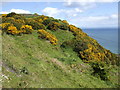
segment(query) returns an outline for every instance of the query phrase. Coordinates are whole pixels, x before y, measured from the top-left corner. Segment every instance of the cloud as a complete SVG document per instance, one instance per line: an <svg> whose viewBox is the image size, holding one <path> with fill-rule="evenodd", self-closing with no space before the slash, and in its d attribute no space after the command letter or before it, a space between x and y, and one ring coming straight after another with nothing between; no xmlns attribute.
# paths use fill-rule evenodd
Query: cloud
<svg viewBox="0 0 120 90"><path fill-rule="evenodd" d="M77 17L73 19L71 19L69 20L71 24L73 24L79 27L117 27L118 23L118 15L116 14L112 14L108 16L92 16L84 17L86 16L82 17Z"/></svg>
<svg viewBox="0 0 120 90"><path fill-rule="evenodd" d="M77 15L85 11L81 10L83 9L78 8L74 8L72 9L67 9L65 10L64 8L63 12L66 16L67 18L74 17L79 16Z"/></svg>
<svg viewBox="0 0 120 90"><path fill-rule="evenodd" d="M13 12L23 14L30 14L31 12L27 10L19 9L11 9L10 12Z"/></svg>
<svg viewBox="0 0 120 90"><path fill-rule="evenodd" d="M109 17L116 19L117 18L118 20L118 14L113 14Z"/></svg>
<svg viewBox="0 0 120 90"><path fill-rule="evenodd" d="M82 13L84 11L78 8L70 9L60 9L51 7L47 7L43 9L42 12L45 16L46 15L57 18L61 17L60 18L62 17L60 16L64 16L64 19L66 17L67 18L73 16L71 17L75 16L74 17L78 15L78 13Z"/></svg>
<svg viewBox="0 0 120 90"><path fill-rule="evenodd" d="M57 8L47 7L43 9L42 12L44 14L50 16L55 16L60 14L63 10L61 8L60 10Z"/></svg>
<svg viewBox="0 0 120 90"><path fill-rule="evenodd" d="M87 17L82 17L81 21L85 21L92 22L90 21L95 22L96 22L104 20L108 20L110 18L107 16L91 16Z"/></svg>
<svg viewBox="0 0 120 90"><path fill-rule="evenodd" d="M89 9L95 7L96 7L96 3L101 2L119 2L119 0L64 0L64 6L72 8L74 8L78 7L84 10Z"/></svg>
<svg viewBox="0 0 120 90"><path fill-rule="evenodd" d="M96 6L95 2L89 2L89 0L88 1L86 0L86 2L80 2L72 0L66 0L66 3L65 1L64 6L72 8L77 8L78 7L82 9L86 9L95 7Z"/></svg>
<svg viewBox="0 0 120 90"><path fill-rule="evenodd" d="M77 12L81 12L80 13L84 11L78 8L75 8L76 13Z"/></svg>
<svg viewBox="0 0 120 90"><path fill-rule="evenodd" d="M6 11L2 11L1 13L0 11L0 14L6 14L10 13Z"/></svg>
<svg viewBox="0 0 120 90"><path fill-rule="evenodd" d="M0 12L0 14L7 14L11 12L14 12L20 14L30 14L31 12L27 10L19 9L12 9L8 11L4 11Z"/></svg>

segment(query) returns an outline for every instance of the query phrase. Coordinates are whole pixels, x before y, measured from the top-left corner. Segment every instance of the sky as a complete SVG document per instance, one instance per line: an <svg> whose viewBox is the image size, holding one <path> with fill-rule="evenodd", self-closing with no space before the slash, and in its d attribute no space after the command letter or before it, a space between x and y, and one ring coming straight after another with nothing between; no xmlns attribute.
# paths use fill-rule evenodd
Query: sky
<svg viewBox="0 0 120 90"><path fill-rule="evenodd" d="M53 17L59 19L66 20L71 24L75 25L82 28L117 28L118 26L118 1L114 2L114 0L103 0L105 2L101 2L102 0L99 0L95 2L95 0L83 0L79 1L79 0L77 2L74 0L70 0L59 2L45 1L43 2L44 1L35 2L37 1L31 2L24 2L25 0L22 2L13 2L8 0L3 2L2 3L2 11L0 11L0 14L4 14L12 12L21 13L31 14L37 13L41 15L41 14ZM81 2L82 1L84 2ZM88 2L89 1L91 2Z"/></svg>

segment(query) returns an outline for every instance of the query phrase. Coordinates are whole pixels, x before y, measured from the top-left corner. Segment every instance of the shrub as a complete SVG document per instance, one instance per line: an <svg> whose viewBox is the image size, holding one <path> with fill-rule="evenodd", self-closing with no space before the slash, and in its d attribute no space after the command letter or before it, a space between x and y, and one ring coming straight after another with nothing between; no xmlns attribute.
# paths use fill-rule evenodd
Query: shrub
<svg viewBox="0 0 120 90"><path fill-rule="evenodd" d="M93 71L92 75L97 76L95 77L100 77L102 81L103 80L109 80L108 75L108 69L106 64L102 62L98 62L95 61L91 62L90 63L91 67L92 65Z"/></svg>
<svg viewBox="0 0 120 90"><path fill-rule="evenodd" d="M2 17L6 17L8 15L6 14L2 14Z"/></svg>
<svg viewBox="0 0 120 90"><path fill-rule="evenodd" d="M47 25L52 21L50 18L47 19L42 22L42 24Z"/></svg>
<svg viewBox="0 0 120 90"><path fill-rule="evenodd" d="M13 17L14 15L18 15L14 12L10 12L12 13L7 14L7 17Z"/></svg>
<svg viewBox="0 0 120 90"><path fill-rule="evenodd" d="M68 25L70 24L65 20L61 21L65 24L69 24Z"/></svg>
<svg viewBox="0 0 120 90"><path fill-rule="evenodd" d="M45 20L49 18L50 17L42 15L38 17L41 18L43 20Z"/></svg>
<svg viewBox="0 0 120 90"><path fill-rule="evenodd" d="M99 47L95 47L95 46L89 43L88 45L87 43L87 46L88 48L82 51L79 51L80 58L88 62L93 61L91 60L102 61L108 64L115 64L113 65L117 64L118 60L117 56L113 54L109 51L107 51L107 50L103 48L104 49L99 49Z"/></svg>
<svg viewBox="0 0 120 90"><path fill-rule="evenodd" d="M104 53L100 52L98 48L96 48L92 45L91 44L87 44L88 48L84 50L79 52L81 58L84 60L90 61L91 60L101 61L105 61L106 59L106 57Z"/></svg>
<svg viewBox="0 0 120 90"><path fill-rule="evenodd" d="M24 26L25 22L25 21L21 19L16 19L14 23L13 21L13 25L17 27L17 29L20 29L23 24Z"/></svg>
<svg viewBox="0 0 120 90"><path fill-rule="evenodd" d="M76 52L82 51L88 48L87 43L87 42L82 41L84 40L76 40L74 37L74 39L67 41L63 42L62 47L66 47L64 48L69 47L70 47Z"/></svg>
<svg viewBox="0 0 120 90"><path fill-rule="evenodd" d="M39 24L39 29L44 29L45 30L46 29L45 25L41 24Z"/></svg>
<svg viewBox="0 0 120 90"><path fill-rule="evenodd" d="M60 23L56 22L51 21L53 22L49 23L47 28L50 30L51 30L55 31L59 29L60 25Z"/></svg>
<svg viewBox="0 0 120 90"><path fill-rule="evenodd" d="M63 30L68 30L69 29L68 25L64 24L60 24L59 28Z"/></svg>
<svg viewBox="0 0 120 90"><path fill-rule="evenodd" d="M49 18L48 16L41 15L39 16L34 18L34 20L40 23L41 23L45 20Z"/></svg>
<svg viewBox="0 0 120 90"><path fill-rule="evenodd" d="M87 49L88 48L87 44L88 43L81 40L74 40L73 43L73 49L75 52L79 52Z"/></svg>
<svg viewBox="0 0 120 90"><path fill-rule="evenodd" d="M76 27L73 25L69 25L69 29L73 34L75 36L80 35L84 36L85 35L86 37L87 34L83 32L82 31L81 29Z"/></svg>
<svg viewBox="0 0 120 90"><path fill-rule="evenodd" d="M21 29L20 29L22 33L27 34L31 34L33 30L32 27L33 26L26 25L22 25Z"/></svg>
<svg viewBox="0 0 120 90"><path fill-rule="evenodd" d="M2 33L3 35L6 31L7 32L8 27L12 24L8 23L2 23L1 25L0 23L0 28L2 29Z"/></svg>
<svg viewBox="0 0 120 90"><path fill-rule="evenodd" d="M15 26L11 25L12 26L9 26L7 30L7 34L10 34L15 35L19 34L19 32Z"/></svg>
<svg viewBox="0 0 120 90"><path fill-rule="evenodd" d="M39 16L39 14L35 13L34 12L34 16Z"/></svg>
<svg viewBox="0 0 120 90"><path fill-rule="evenodd" d="M18 19L25 20L25 17L19 14L17 14L13 16L14 19Z"/></svg>
<svg viewBox="0 0 120 90"><path fill-rule="evenodd" d="M1 30L7 30L8 26L12 25L9 23L3 23L1 25L0 23L0 27L3 29Z"/></svg>
<svg viewBox="0 0 120 90"><path fill-rule="evenodd" d="M59 28L63 30L69 30L69 23L65 20L59 20L60 25Z"/></svg>
<svg viewBox="0 0 120 90"><path fill-rule="evenodd" d="M26 22L27 25L31 25L33 29L37 30L40 29L45 29L45 26L42 24L41 24L33 19L27 19Z"/></svg>
<svg viewBox="0 0 120 90"><path fill-rule="evenodd" d="M72 48L71 47L73 48L73 41L71 40L67 41L66 41L61 44L61 47L64 48L70 48L68 47Z"/></svg>
<svg viewBox="0 0 120 90"><path fill-rule="evenodd" d="M44 19L42 23L45 25L47 25L51 23L52 22L57 22L58 23L60 21L51 17L50 17L46 19Z"/></svg>
<svg viewBox="0 0 120 90"><path fill-rule="evenodd" d="M3 17L2 19L2 23L11 23L15 21L16 20L12 17Z"/></svg>
<svg viewBox="0 0 120 90"><path fill-rule="evenodd" d="M85 62L89 62L93 60L99 61L103 61L108 64L113 64L113 65L117 64L118 66L118 57L112 53L108 50L107 50L103 47L101 45L100 46L98 42L90 37L79 28L78 28L73 25L69 25L69 29L73 34L74 36L75 34L75 38L73 40L64 42L62 45L63 47L67 47L71 46L75 52L77 52L80 58Z"/></svg>
<svg viewBox="0 0 120 90"><path fill-rule="evenodd" d="M16 19L14 20L18 23L22 23L25 24L25 21L21 19Z"/></svg>
<svg viewBox="0 0 120 90"><path fill-rule="evenodd" d="M2 22L5 23L10 23L14 25L17 29L20 29L21 26L25 24L25 21L21 19L16 19L12 17L6 17L8 18L3 18Z"/></svg>
<svg viewBox="0 0 120 90"><path fill-rule="evenodd" d="M44 39L49 40L51 44L56 45L57 45L57 41L58 41L56 37L48 32L42 29L40 29L39 31L38 29L39 36L37 37Z"/></svg>
<svg viewBox="0 0 120 90"><path fill-rule="evenodd" d="M38 22L42 24L43 20L41 19L39 19Z"/></svg>

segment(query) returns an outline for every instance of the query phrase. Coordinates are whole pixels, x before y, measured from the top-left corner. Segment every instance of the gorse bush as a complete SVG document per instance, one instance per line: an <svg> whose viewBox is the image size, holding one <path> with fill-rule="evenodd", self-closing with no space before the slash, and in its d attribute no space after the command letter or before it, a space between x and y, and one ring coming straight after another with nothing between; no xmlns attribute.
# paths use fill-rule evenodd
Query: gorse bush
<svg viewBox="0 0 120 90"><path fill-rule="evenodd" d="M1 30L7 30L8 26L12 25L9 23L3 23L1 25L0 23L0 27L3 29Z"/></svg>
<svg viewBox="0 0 120 90"><path fill-rule="evenodd" d="M8 27L7 32L9 34L15 35L19 34L19 32L15 26L12 25Z"/></svg>
<svg viewBox="0 0 120 90"><path fill-rule="evenodd" d="M61 24L58 22L60 21L51 17L50 17L48 18L44 20L43 20L42 24L46 25L49 29L48 25L49 25L54 22ZM54 26L54 25L53 24L53 26Z"/></svg>
<svg viewBox="0 0 120 90"><path fill-rule="evenodd" d="M8 15L6 14L2 14L2 17L6 17Z"/></svg>
<svg viewBox="0 0 120 90"><path fill-rule="evenodd" d="M64 21L59 21L60 25L59 28L62 30L69 30L69 25L66 20L62 20Z"/></svg>
<svg viewBox="0 0 120 90"><path fill-rule="evenodd" d="M69 24L66 20L62 20L63 23L69 25Z"/></svg>
<svg viewBox="0 0 120 90"><path fill-rule="evenodd" d="M3 18L2 21L2 23L10 23L14 25L17 29L20 29L21 26L25 24L25 21L21 19L16 19L12 17L6 17L8 18Z"/></svg>
<svg viewBox="0 0 120 90"><path fill-rule="evenodd" d="M3 23L0 25L2 29L2 34L6 32L8 34L16 35L20 33L20 31L18 31L18 30L13 24L7 23Z"/></svg>
<svg viewBox="0 0 120 90"><path fill-rule="evenodd" d="M38 22L33 19L29 18L31 19L27 19L26 22L27 25L31 25L34 30L43 29L45 29L45 26L42 24Z"/></svg>
<svg viewBox="0 0 120 90"><path fill-rule="evenodd" d="M39 23L44 23L42 22L46 20L50 17L47 16L42 15L32 18Z"/></svg>
<svg viewBox="0 0 120 90"><path fill-rule="evenodd" d="M68 30L69 29L69 25L66 20L60 21L62 20L59 20L55 19L51 17L47 19L42 22L43 24L47 26L47 29L56 31L57 30L59 29L64 30Z"/></svg>
<svg viewBox="0 0 120 90"><path fill-rule="evenodd" d="M47 26L52 20L53 19L49 18L45 20L41 23Z"/></svg>
<svg viewBox="0 0 120 90"><path fill-rule="evenodd" d="M46 31L42 29L40 29L39 31L38 29L39 36L37 37L44 39L49 40L51 44L56 45L57 45L58 40L57 39L55 36Z"/></svg>
<svg viewBox="0 0 120 90"><path fill-rule="evenodd" d="M59 29L60 25L60 23L52 21L53 22L49 23L47 29L55 31Z"/></svg>
<svg viewBox="0 0 120 90"><path fill-rule="evenodd" d="M88 48L84 50L79 52L82 59L84 59L88 61L93 60L97 60L97 61L101 60L101 61L105 60L104 57L105 59L105 54L98 52L98 50L94 47L92 46L94 45L88 44L87 43Z"/></svg>
<svg viewBox="0 0 120 90"><path fill-rule="evenodd" d="M2 33L7 32L5 33L14 35L23 34L21 33L25 34L31 34L33 30L31 26L27 25L22 25L20 29L18 30L13 24L7 23L3 23L1 24L0 25L1 29L2 27Z"/></svg>
<svg viewBox="0 0 120 90"><path fill-rule="evenodd" d="M20 31L26 34L31 34L33 31L32 26L28 25L23 25L20 30L22 30Z"/></svg>
<svg viewBox="0 0 120 90"><path fill-rule="evenodd" d="M12 17L3 17L2 19L2 23L11 23L15 21L16 20Z"/></svg>
<svg viewBox="0 0 120 90"><path fill-rule="evenodd" d="M49 18L50 17L42 15L37 18L42 18L40 19L45 20Z"/></svg>
<svg viewBox="0 0 120 90"><path fill-rule="evenodd" d="M82 35L86 36L87 34L83 32L82 31L81 29L76 27L77 26L71 25L69 25L69 29L73 34L75 36L80 35L84 36Z"/></svg>
<svg viewBox="0 0 120 90"><path fill-rule="evenodd" d="M26 24L23 22L25 21L19 20L15 20L17 21L13 22L13 25L18 29L20 29L22 25Z"/></svg>
<svg viewBox="0 0 120 90"><path fill-rule="evenodd" d="M2 23L1 25L0 23L0 27L2 31L2 35L3 34L6 32L7 32L8 27L12 24L8 23Z"/></svg>
<svg viewBox="0 0 120 90"><path fill-rule="evenodd" d="M117 64L118 60L117 61L117 56L113 54L109 51L104 48L100 45L99 44L98 42L90 37L79 28L78 28L73 25L69 25L69 29L73 34L75 37L73 40L64 42L61 46L65 47L69 47L68 46L73 48L74 51L78 53L79 57L85 62L89 62L93 60L99 61L103 61L107 63L108 64Z"/></svg>

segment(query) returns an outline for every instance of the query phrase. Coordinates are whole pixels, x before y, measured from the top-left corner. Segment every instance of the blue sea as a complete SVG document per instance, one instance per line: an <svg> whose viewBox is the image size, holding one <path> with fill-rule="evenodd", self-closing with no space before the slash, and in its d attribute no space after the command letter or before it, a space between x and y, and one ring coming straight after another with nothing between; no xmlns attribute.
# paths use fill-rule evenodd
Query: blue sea
<svg viewBox="0 0 120 90"><path fill-rule="evenodd" d="M118 29L116 28L91 28L87 29L81 29L91 37L97 40L99 43L101 45L105 48L109 50L114 53L118 53Z"/></svg>

